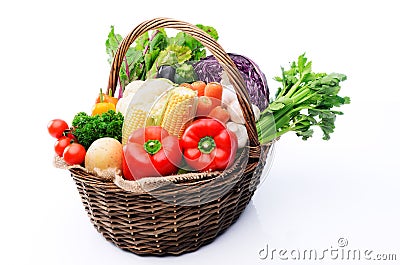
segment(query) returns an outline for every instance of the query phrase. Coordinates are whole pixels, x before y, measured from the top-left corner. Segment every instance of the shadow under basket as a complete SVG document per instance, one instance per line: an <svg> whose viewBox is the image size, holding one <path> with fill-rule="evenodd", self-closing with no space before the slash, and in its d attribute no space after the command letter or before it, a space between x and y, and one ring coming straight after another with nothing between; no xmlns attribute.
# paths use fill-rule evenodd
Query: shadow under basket
<svg viewBox="0 0 400 265"><path fill-rule="evenodd" d="M173 28L188 33L200 41L215 57L221 64L236 92L246 123L246 128L249 138L249 144L235 161L231 167L222 172L194 173L172 176L168 176L168 180L150 190L145 188L140 192L126 191L111 180L105 180L94 175L81 168L70 168L71 175L76 184L85 209L91 221L95 227L103 236L121 249L142 255L176 255L194 251L202 246L211 242L237 220L251 199L259 183L272 144L260 145L258 141L257 132L247 90L242 77L235 65L219 44L204 32L198 28L188 23L176 20L164 18L156 18L142 23L133 30L121 43L114 58L109 79L109 88L115 93L119 70L124 57L130 45L143 33L159 28Z"/></svg>

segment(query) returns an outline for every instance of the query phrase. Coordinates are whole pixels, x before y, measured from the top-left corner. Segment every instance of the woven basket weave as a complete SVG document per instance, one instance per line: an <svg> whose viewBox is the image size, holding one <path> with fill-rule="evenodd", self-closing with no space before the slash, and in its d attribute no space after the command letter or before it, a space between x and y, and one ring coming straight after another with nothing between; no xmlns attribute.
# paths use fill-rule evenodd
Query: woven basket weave
<svg viewBox="0 0 400 265"><path fill-rule="evenodd" d="M164 255L169 254L177 255L187 252L191 252L212 241L236 221L249 202L259 182L269 149L271 145L259 145L254 118L246 87L242 78L234 63L220 45L207 34L195 26L185 22L164 18L156 18L142 23L135 28L121 43L114 58L109 78L109 88L115 93L120 66L129 47L142 33L159 28L173 28L188 33L201 42L218 60L226 72L237 94L246 122L246 127L249 138L249 145L231 167L223 172L199 173L190 173L153 180L164 185L155 185L151 192L147 189L133 192L125 190L113 182L102 179L80 168L70 168L71 176L75 182L86 211L96 229L107 239L120 248L138 254Z"/></svg>

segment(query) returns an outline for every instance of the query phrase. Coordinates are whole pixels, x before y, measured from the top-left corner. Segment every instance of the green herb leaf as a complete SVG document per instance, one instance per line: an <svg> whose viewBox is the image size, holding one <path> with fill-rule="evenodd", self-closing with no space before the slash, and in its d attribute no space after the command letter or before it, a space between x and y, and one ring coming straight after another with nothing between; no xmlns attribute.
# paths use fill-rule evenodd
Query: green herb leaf
<svg viewBox="0 0 400 265"><path fill-rule="evenodd" d="M111 26L110 29L110 33L109 31L108 37L105 43L106 47L106 52L109 56L107 60L111 64L115 55L115 53L119 45L119 44L122 40L122 36L118 34L115 34L114 30L114 26Z"/></svg>
<svg viewBox="0 0 400 265"><path fill-rule="evenodd" d="M143 34L135 41L135 49L142 52L144 51L149 42L149 33L147 32Z"/></svg>
<svg viewBox="0 0 400 265"><path fill-rule="evenodd" d="M216 29L211 26L205 26L201 24L197 24L196 26L204 31L208 34L213 38L216 40L218 40L219 36L217 31L216 30Z"/></svg>
<svg viewBox="0 0 400 265"><path fill-rule="evenodd" d="M156 50L160 51L166 49L166 48L168 45L168 38L165 32L166 31L158 31L154 36L152 40L150 41L149 46L149 51L151 52Z"/></svg>

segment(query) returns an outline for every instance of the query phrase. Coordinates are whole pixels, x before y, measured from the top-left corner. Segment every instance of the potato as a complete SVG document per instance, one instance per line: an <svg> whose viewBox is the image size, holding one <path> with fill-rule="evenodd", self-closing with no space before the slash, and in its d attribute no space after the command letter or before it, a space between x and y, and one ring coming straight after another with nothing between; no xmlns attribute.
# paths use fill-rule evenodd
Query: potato
<svg viewBox="0 0 400 265"><path fill-rule="evenodd" d="M98 139L91 144L86 153L85 160L85 168L93 172L95 168L102 170L105 170L113 168L120 170L122 169L122 144L118 140L108 137Z"/></svg>

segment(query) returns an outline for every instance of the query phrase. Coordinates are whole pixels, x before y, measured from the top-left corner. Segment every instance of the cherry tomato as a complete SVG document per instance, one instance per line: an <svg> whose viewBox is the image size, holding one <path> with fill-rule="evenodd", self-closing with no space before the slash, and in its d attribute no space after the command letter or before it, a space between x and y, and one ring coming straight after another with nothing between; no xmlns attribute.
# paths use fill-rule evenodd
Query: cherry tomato
<svg viewBox="0 0 400 265"><path fill-rule="evenodd" d="M65 137L66 136L75 142L78 142L76 137L75 136L75 135L70 132L66 131L68 132L64 132Z"/></svg>
<svg viewBox="0 0 400 265"><path fill-rule="evenodd" d="M58 156L63 156L64 149L69 145L71 144L71 141L72 139L66 136L61 136L56 142L54 146L55 151Z"/></svg>
<svg viewBox="0 0 400 265"><path fill-rule="evenodd" d="M62 136L63 136L63 132L69 128L68 124L63 120L59 119L54 119L49 122L47 127L48 129L49 134L53 137L58 139L59 138Z"/></svg>
<svg viewBox="0 0 400 265"><path fill-rule="evenodd" d="M80 144L76 143L72 143L65 148L63 155L64 161L69 165L78 165L83 163L85 159L86 151L84 147Z"/></svg>

